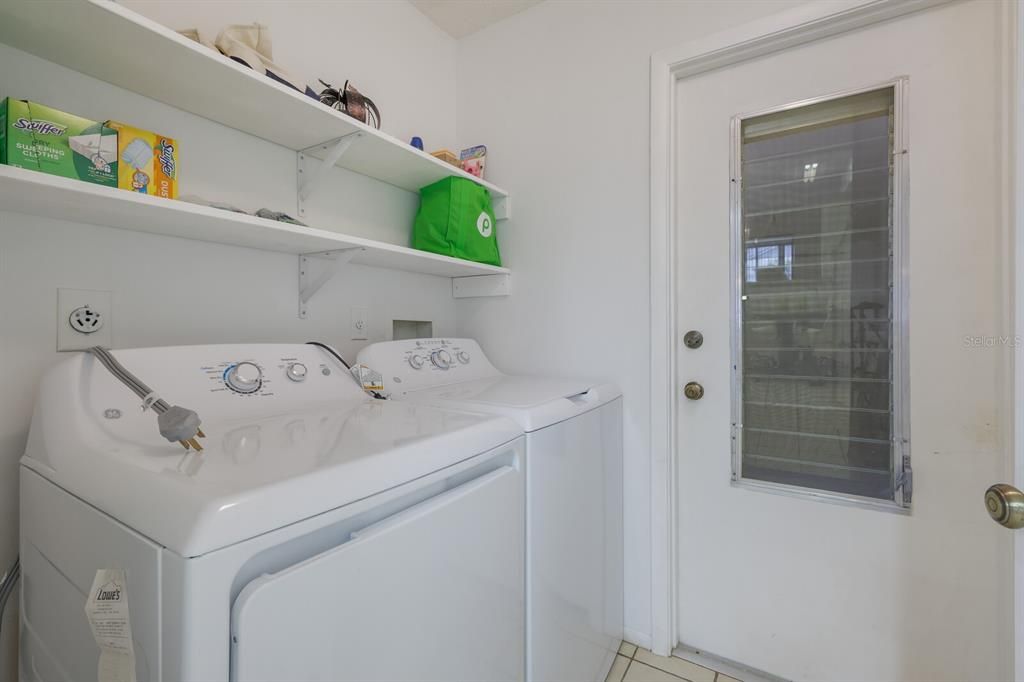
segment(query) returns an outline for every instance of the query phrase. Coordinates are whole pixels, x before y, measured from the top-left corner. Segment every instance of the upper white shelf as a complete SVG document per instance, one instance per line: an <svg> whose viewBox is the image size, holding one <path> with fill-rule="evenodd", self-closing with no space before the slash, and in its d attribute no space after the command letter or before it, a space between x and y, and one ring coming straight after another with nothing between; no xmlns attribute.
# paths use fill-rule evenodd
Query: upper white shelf
<svg viewBox="0 0 1024 682"><path fill-rule="evenodd" d="M58 3L22 1L0 3L0 42L120 87L300 152L356 132L364 133L340 159L337 165L410 191L449 176L465 177L489 188L499 218L507 215L507 192L416 149L402 141L333 110L109 0L76 0ZM154 65L173 65L154 76Z"/></svg>
<svg viewBox="0 0 1024 682"><path fill-rule="evenodd" d="M146 195L8 166L0 165L0 210L223 244L301 255L356 248L350 262L365 265L454 278L487 275L508 275L509 269L444 256L401 246L324 230L290 224L224 210Z"/></svg>

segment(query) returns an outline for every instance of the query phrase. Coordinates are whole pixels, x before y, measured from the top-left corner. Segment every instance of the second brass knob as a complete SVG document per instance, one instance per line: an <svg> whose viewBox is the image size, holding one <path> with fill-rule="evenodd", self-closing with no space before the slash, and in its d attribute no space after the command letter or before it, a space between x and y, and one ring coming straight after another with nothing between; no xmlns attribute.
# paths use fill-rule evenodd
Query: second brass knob
<svg viewBox="0 0 1024 682"><path fill-rule="evenodd" d="M992 486L986 491L985 498L986 509L992 518L999 524L1012 529L1024 528L1024 493L1009 484L997 484Z"/></svg>
<svg viewBox="0 0 1024 682"><path fill-rule="evenodd" d="M691 381L684 386L684 396L690 400L700 400L704 394L704 387L699 383Z"/></svg>

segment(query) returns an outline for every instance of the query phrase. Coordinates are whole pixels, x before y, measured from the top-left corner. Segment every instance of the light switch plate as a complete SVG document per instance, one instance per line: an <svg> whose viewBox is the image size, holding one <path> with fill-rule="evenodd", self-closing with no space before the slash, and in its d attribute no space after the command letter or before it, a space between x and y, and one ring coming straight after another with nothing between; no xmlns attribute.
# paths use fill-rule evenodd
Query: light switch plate
<svg viewBox="0 0 1024 682"><path fill-rule="evenodd" d="M97 345L109 348L112 344L112 297L110 291L84 290L59 288L57 292L57 351L73 351L84 350ZM71 320L72 313L86 307L99 316L100 324L96 325L96 331L87 334L76 330L72 325Z"/></svg>
<svg viewBox="0 0 1024 682"><path fill-rule="evenodd" d="M368 308L362 307L351 307L351 340L368 340L368 331L369 321Z"/></svg>

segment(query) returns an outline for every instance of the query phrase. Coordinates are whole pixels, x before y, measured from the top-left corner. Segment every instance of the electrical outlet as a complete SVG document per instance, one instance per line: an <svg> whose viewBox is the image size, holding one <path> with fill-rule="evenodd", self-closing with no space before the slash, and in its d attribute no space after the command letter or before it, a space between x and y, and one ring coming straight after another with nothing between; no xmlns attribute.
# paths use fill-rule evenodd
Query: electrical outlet
<svg viewBox="0 0 1024 682"><path fill-rule="evenodd" d="M105 291L66 289L57 290L57 351L84 350L97 345L107 347L112 346L112 313L111 292Z"/></svg>
<svg viewBox="0 0 1024 682"><path fill-rule="evenodd" d="M368 340L368 330L369 322L368 309L364 307L352 307L351 312L351 340Z"/></svg>

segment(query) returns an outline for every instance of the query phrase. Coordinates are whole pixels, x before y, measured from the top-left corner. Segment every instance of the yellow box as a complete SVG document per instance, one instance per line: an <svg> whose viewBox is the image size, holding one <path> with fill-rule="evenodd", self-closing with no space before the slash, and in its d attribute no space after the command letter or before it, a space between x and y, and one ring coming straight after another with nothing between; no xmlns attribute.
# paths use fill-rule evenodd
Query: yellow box
<svg viewBox="0 0 1024 682"><path fill-rule="evenodd" d="M447 149L442 149L429 153L433 156L438 159L456 167L461 167L459 159L454 153Z"/></svg>
<svg viewBox="0 0 1024 682"><path fill-rule="evenodd" d="M104 125L118 132L118 188L171 199L178 198L178 146L174 139L118 122L109 121Z"/></svg>

